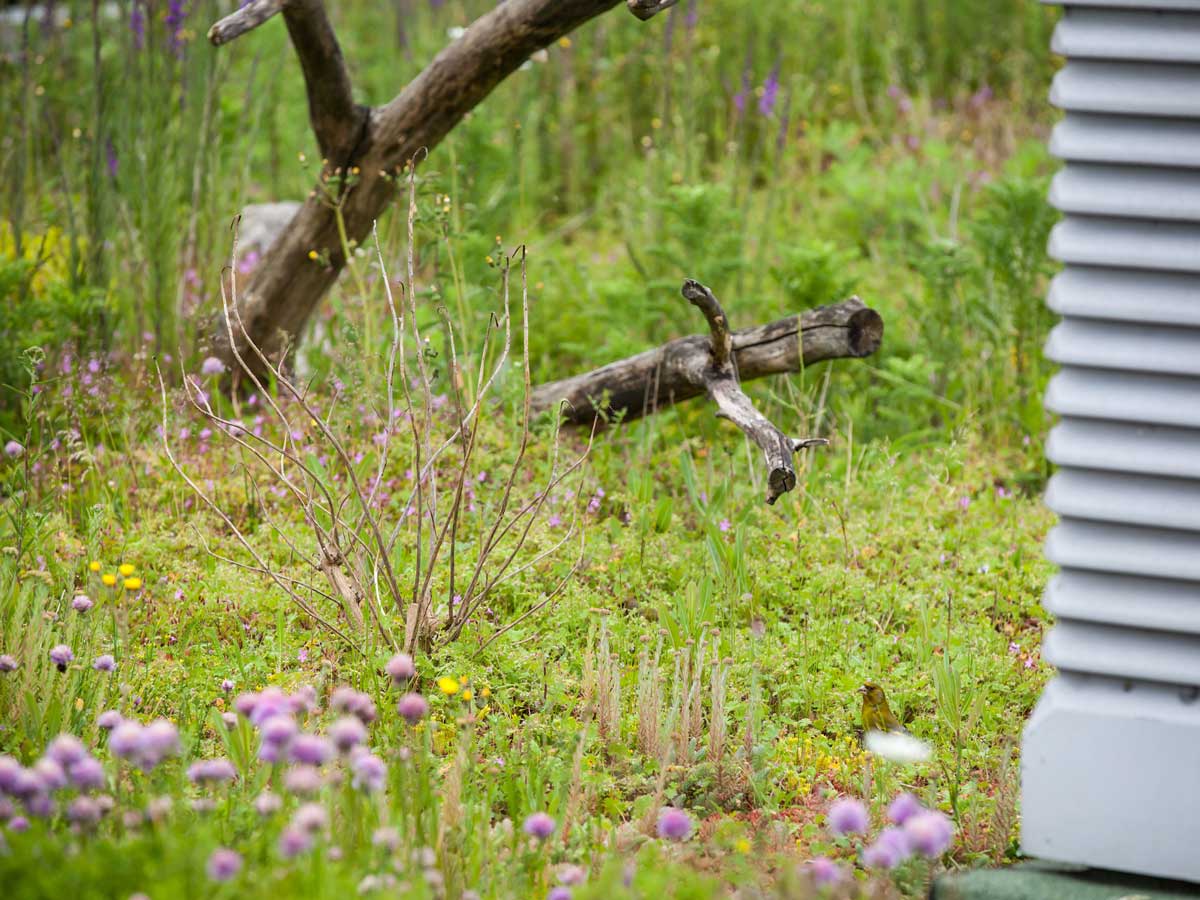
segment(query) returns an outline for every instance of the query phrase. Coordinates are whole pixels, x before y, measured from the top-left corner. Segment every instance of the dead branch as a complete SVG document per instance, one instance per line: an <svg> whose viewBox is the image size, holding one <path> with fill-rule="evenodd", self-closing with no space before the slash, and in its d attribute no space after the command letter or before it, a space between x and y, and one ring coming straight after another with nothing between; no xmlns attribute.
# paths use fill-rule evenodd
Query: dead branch
<svg viewBox="0 0 1200 900"><path fill-rule="evenodd" d="M678 0L627 0L627 6L632 14L639 19L645 21L677 4Z"/></svg>
<svg viewBox="0 0 1200 900"><path fill-rule="evenodd" d="M820 438L796 439L786 435L757 410L741 388L741 381L777 374L795 372L825 359L866 356L876 351L882 342L883 324L881 317L855 297L752 329L731 333L727 316L714 293L691 278L684 283L680 293L701 311L709 324L710 336L692 335L581 375L533 388L531 403L534 413L545 413L562 403L566 419L575 424L589 424L601 419L634 419L676 402L705 394L717 405L717 415L734 423L763 451L768 473L767 504L795 487L796 477L792 456L799 450L828 442Z"/></svg>
<svg viewBox="0 0 1200 900"><path fill-rule="evenodd" d="M210 28L207 37L214 46L220 46L261 25L280 12L284 5L284 0L251 0L246 5L218 21Z"/></svg>

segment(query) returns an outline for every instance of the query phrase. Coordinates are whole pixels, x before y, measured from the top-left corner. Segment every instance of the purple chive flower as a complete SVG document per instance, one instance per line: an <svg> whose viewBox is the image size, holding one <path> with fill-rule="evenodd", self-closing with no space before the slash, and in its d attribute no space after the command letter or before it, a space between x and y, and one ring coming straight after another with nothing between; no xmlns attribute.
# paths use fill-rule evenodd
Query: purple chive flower
<svg viewBox="0 0 1200 900"><path fill-rule="evenodd" d="M678 808L669 807L661 810L658 821L657 830L659 838L675 841L682 841L687 839L692 831L693 824L689 815L686 811Z"/></svg>
<svg viewBox="0 0 1200 900"><path fill-rule="evenodd" d="M293 713L299 714L316 712L319 707L316 691L311 685L305 684L297 688L288 698L288 702Z"/></svg>
<svg viewBox="0 0 1200 900"><path fill-rule="evenodd" d="M54 646L49 653L50 658L60 672L65 672L69 663L73 661L74 655L70 647L64 644L60 644Z"/></svg>
<svg viewBox="0 0 1200 900"><path fill-rule="evenodd" d="M532 814L526 818L523 824L523 829L526 834L540 841L545 841L552 835L556 827L556 821L546 813L539 811Z"/></svg>
<svg viewBox="0 0 1200 900"><path fill-rule="evenodd" d="M727 518L723 518L719 523L719 530L723 533L727 533L732 528L731 522Z"/></svg>
<svg viewBox="0 0 1200 900"><path fill-rule="evenodd" d="M289 744L289 756L293 762L319 766L327 762L333 756L333 749L331 743L326 739L317 735L307 734L300 734Z"/></svg>
<svg viewBox="0 0 1200 900"><path fill-rule="evenodd" d="M315 834L325 829L328 823L328 817L324 807L317 803L306 803L297 809L292 819L291 826L299 831L309 834Z"/></svg>
<svg viewBox="0 0 1200 900"><path fill-rule="evenodd" d="M758 112L764 116L770 116L773 111L778 98L780 85L779 74L779 64L777 63L768 76L763 85L763 91L758 103Z"/></svg>
<svg viewBox="0 0 1200 900"><path fill-rule="evenodd" d="M21 778L25 768L17 760L10 756L0 756L0 793L17 795L15 789Z"/></svg>
<svg viewBox="0 0 1200 900"><path fill-rule="evenodd" d="M168 756L177 754L180 748L178 731L175 725L164 719L157 719L143 728L139 737L137 753L138 761L143 768L152 769Z"/></svg>
<svg viewBox="0 0 1200 900"><path fill-rule="evenodd" d="M328 734L334 745L341 752L346 753L365 741L367 736L366 728L357 717L346 716L337 720L330 728Z"/></svg>
<svg viewBox="0 0 1200 900"><path fill-rule="evenodd" d="M409 693L398 700L398 712L410 725L414 725L428 713L429 706L424 697L418 693Z"/></svg>
<svg viewBox="0 0 1200 900"><path fill-rule="evenodd" d="M106 710L97 717L97 724L99 728L110 731L116 728L123 720L121 714L116 710Z"/></svg>
<svg viewBox="0 0 1200 900"><path fill-rule="evenodd" d="M116 667L115 658L110 654L104 654L94 659L93 668L98 671L109 672L114 671Z"/></svg>
<svg viewBox="0 0 1200 900"><path fill-rule="evenodd" d="M879 869L894 869L907 859L911 854L908 840L900 828L888 828L881 832L875 841L863 851L863 861L866 866Z"/></svg>
<svg viewBox="0 0 1200 900"><path fill-rule="evenodd" d="M238 719L236 713L226 711L221 714L221 718L224 725L227 729L231 731L237 727Z"/></svg>
<svg viewBox="0 0 1200 900"><path fill-rule="evenodd" d="M72 607L76 612L85 613L93 607L94 603L90 598L83 594L79 594L74 597L72 601Z"/></svg>
<svg viewBox="0 0 1200 900"><path fill-rule="evenodd" d="M259 815L265 817L273 814L279 811L282 807L283 803L282 798L268 790L265 790L257 796L253 802L255 809Z"/></svg>
<svg viewBox="0 0 1200 900"><path fill-rule="evenodd" d="M834 861L826 857L817 857L810 860L808 867L813 883L819 887L833 885L841 881L845 874L842 868Z"/></svg>
<svg viewBox="0 0 1200 900"><path fill-rule="evenodd" d="M92 797L80 796L73 799L69 804L66 811L68 820L77 825L88 827L95 825L101 819L102 811L100 805Z"/></svg>
<svg viewBox="0 0 1200 900"><path fill-rule="evenodd" d="M382 788L386 779L387 771L386 764L377 756L364 750L354 755L351 764L353 774L352 781L353 786L368 793L376 792Z"/></svg>
<svg viewBox="0 0 1200 900"><path fill-rule="evenodd" d="M33 764L32 770L41 783L43 789L50 791L61 790L67 786L67 776L62 766L56 760L44 756Z"/></svg>
<svg viewBox="0 0 1200 900"><path fill-rule="evenodd" d="M130 720L123 720L114 726L110 734L108 746L110 751L117 757L125 759L131 759L136 755L141 744L143 727L140 723Z"/></svg>
<svg viewBox="0 0 1200 900"><path fill-rule="evenodd" d="M194 783L200 784L225 782L234 780L237 775L236 770L231 762L225 758L215 758L195 762L187 769L187 777Z"/></svg>
<svg viewBox="0 0 1200 900"><path fill-rule="evenodd" d="M93 757L88 756L68 766L67 773L72 784L79 790L98 790L104 787L106 783L106 777L103 765Z"/></svg>
<svg viewBox="0 0 1200 900"><path fill-rule="evenodd" d="M905 822L903 829L912 849L928 858L935 858L942 855L950 846L954 832L954 826L948 817L937 811L923 811L913 816Z"/></svg>
<svg viewBox="0 0 1200 900"><path fill-rule="evenodd" d="M830 829L836 835L866 832L868 825L868 815L865 805L857 800L849 798L843 798L834 802L830 808L827 817L827 822Z"/></svg>
<svg viewBox="0 0 1200 900"><path fill-rule="evenodd" d="M415 666L412 657L404 653L398 653L391 658L385 666L385 670L392 680L398 684L411 680L415 675Z"/></svg>
<svg viewBox="0 0 1200 900"><path fill-rule="evenodd" d="M260 731L264 743L276 748L285 747L298 733L298 727L290 715L278 714L265 721L262 725Z"/></svg>
<svg viewBox="0 0 1200 900"><path fill-rule="evenodd" d="M12 817L7 824L8 829L14 833L21 833L27 831L29 827L29 820L23 816L18 815Z"/></svg>
<svg viewBox="0 0 1200 900"><path fill-rule="evenodd" d="M234 688L234 683L231 679L227 678L221 682L221 690L225 693L230 693Z"/></svg>
<svg viewBox="0 0 1200 900"><path fill-rule="evenodd" d="M560 885L551 889L547 896L547 900L571 900L572 893L569 887Z"/></svg>
<svg viewBox="0 0 1200 900"><path fill-rule="evenodd" d="M912 793L901 793L894 798L887 810L888 819L897 825L902 825L913 816L924 810L920 802Z"/></svg>
<svg viewBox="0 0 1200 900"><path fill-rule="evenodd" d="M55 804L53 799L48 792L39 792L25 798L25 806L28 813L33 816L39 818L49 818L54 815L55 809Z"/></svg>
<svg viewBox="0 0 1200 900"><path fill-rule="evenodd" d="M88 751L82 742L76 737L70 734L65 733L59 735L48 744L45 750L45 755L64 767L68 766L81 760L88 756Z"/></svg>
<svg viewBox="0 0 1200 900"><path fill-rule="evenodd" d="M330 707L336 711L356 716L365 724L370 724L376 717L376 708L374 703L368 695L358 692L346 686L336 688L331 696Z"/></svg>
<svg viewBox="0 0 1200 900"><path fill-rule="evenodd" d="M215 882L226 882L235 877L242 868L242 859L239 854L229 848L219 848L210 855L206 868L209 879Z"/></svg>
<svg viewBox="0 0 1200 900"><path fill-rule="evenodd" d="M284 788L290 793L303 796L310 796L318 793L323 785L323 780L319 770L315 766L307 765L292 766L284 775Z"/></svg>
<svg viewBox="0 0 1200 900"><path fill-rule="evenodd" d="M577 865L569 864L564 866L558 871L557 876L559 883L568 886L576 886L582 884L586 879L586 873L584 869Z"/></svg>
<svg viewBox="0 0 1200 900"><path fill-rule="evenodd" d="M9 440L4 447L4 453L11 459L19 458L24 452L24 446L15 440Z"/></svg>
<svg viewBox="0 0 1200 900"><path fill-rule="evenodd" d="M0 656L0 673L6 673L14 671L18 668L17 660L12 655L4 654Z"/></svg>
<svg viewBox="0 0 1200 900"><path fill-rule="evenodd" d="M312 837L306 832L290 827L282 832L279 842L279 853L285 859L292 859L312 849Z"/></svg>

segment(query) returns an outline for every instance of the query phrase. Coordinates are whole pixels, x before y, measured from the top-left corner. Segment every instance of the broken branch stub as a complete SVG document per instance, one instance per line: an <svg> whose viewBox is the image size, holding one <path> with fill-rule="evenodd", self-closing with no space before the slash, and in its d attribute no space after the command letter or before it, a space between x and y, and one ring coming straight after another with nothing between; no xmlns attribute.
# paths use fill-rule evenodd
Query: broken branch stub
<svg viewBox="0 0 1200 900"><path fill-rule="evenodd" d="M734 423L763 450L768 472L767 504L795 487L796 477L792 456L797 450L828 443L822 438L795 439L787 436L754 407L739 383L768 375L797 372L814 363L833 358L861 358L875 352L882 342L883 322L879 314L856 297L750 329L732 332L721 304L707 287L689 278L680 292L704 314L711 334L681 338L591 372L536 387L530 400L534 413L547 412L563 402L563 414L570 423L588 424L600 419L635 419L680 401L706 394L717 406L717 415Z"/></svg>

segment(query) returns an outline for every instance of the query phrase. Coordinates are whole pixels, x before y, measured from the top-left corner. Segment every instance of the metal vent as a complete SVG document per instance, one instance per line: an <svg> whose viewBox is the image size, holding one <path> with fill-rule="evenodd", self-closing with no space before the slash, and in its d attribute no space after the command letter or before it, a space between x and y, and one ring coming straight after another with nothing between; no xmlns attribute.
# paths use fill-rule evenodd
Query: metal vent
<svg viewBox="0 0 1200 900"><path fill-rule="evenodd" d="M1064 265L1050 287L1049 306L1064 318L1049 336L1045 354L1062 367L1047 389L1046 406L1061 418L1048 439L1048 456L1059 468L1047 488L1046 502L1061 520L1047 538L1046 555L1062 569L1046 590L1045 605L1058 619L1044 642L1043 655L1060 670L1029 721L1023 742L1023 844L1027 853L1066 862L1200 881L1200 514L1200 0L1095 0L1067 3L1051 47L1068 59L1051 86L1051 102L1065 111L1049 146L1065 164L1051 185L1050 201L1064 216L1051 235L1050 253Z"/></svg>

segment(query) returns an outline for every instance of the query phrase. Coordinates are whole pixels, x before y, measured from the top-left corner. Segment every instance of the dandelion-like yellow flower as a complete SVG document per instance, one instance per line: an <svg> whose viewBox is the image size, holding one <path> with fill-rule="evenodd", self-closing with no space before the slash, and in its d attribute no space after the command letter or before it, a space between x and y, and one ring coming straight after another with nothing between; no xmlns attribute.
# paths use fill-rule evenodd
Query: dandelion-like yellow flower
<svg viewBox="0 0 1200 900"><path fill-rule="evenodd" d="M99 572L101 568L101 562L94 560L89 563L88 567L91 572Z"/></svg>
<svg viewBox="0 0 1200 900"><path fill-rule="evenodd" d="M105 586L112 587L116 585L117 579L116 575L110 573L106 573L101 576L101 581Z"/></svg>
<svg viewBox="0 0 1200 900"><path fill-rule="evenodd" d="M462 691L462 699L466 701L470 701L473 697L473 693L470 689L466 689Z"/></svg>
<svg viewBox="0 0 1200 900"><path fill-rule="evenodd" d="M448 676L442 676L437 679L437 685L440 691L447 695L452 695L456 693L460 690L460 684L458 680Z"/></svg>
<svg viewBox="0 0 1200 900"><path fill-rule="evenodd" d="M318 260L318 255L315 250L310 250L308 253L308 258L311 260Z"/></svg>
<svg viewBox="0 0 1200 900"><path fill-rule="evenodd" d="M486 698L484 699L490 698L491 694L490 688L484 686L480 692L481 697Z"/></svg>
<svg viewBox="0 0 1200 900"><path fill-rule="evenodd" d="M135 577L128 577L123 580L124 589L132 591L142 588L142 579Z"/></svg>
<svg viewBox="0 0 1200 900"><path fill-rule="evenodd" d="M120 575L127 578L133 575L135 571L135 566L128 563L123 563L117 568Z"/></svg>

